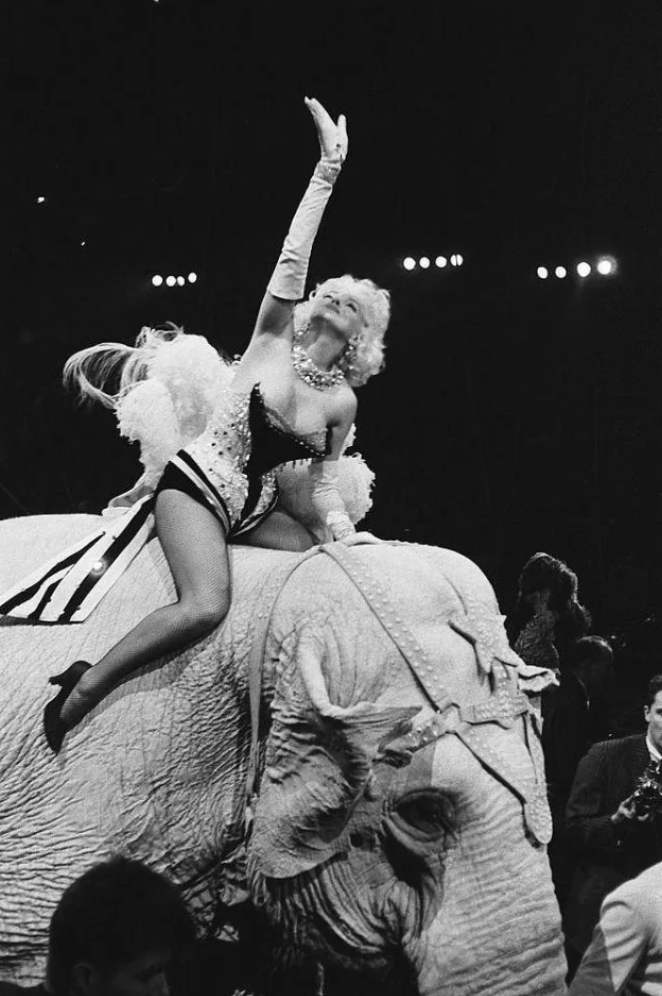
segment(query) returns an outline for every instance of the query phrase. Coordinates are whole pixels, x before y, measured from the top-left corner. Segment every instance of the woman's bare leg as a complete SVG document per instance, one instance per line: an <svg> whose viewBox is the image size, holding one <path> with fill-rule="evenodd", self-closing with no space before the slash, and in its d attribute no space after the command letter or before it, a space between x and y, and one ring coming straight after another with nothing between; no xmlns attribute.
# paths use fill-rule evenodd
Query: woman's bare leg
<svg viewBox="0 0 662 996"><path fill-rule="evenodd" d="M212 512L184 493L169 489L158 494L155 511L157 532L174 580L178 601L152 612L124 637L93 667L82 676L62 707L61 718L67 727L73 726L124 677L144 665L191 642L206 635L222 622L230 606L231 586L225 534L222 526Z"/></svg>
<svg viewBox="0 0 662 996"><path fill-rule="evenodd" d="M259 525L244 537L239 537L236 542L242 545L297 552L303 552L318 543L305 526L282 509L277 508Z"/></svg>

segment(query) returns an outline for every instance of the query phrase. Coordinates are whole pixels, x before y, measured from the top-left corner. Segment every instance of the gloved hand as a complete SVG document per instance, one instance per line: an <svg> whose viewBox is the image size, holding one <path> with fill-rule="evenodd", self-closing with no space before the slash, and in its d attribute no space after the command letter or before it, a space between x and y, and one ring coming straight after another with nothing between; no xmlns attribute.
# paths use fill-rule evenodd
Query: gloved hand
<svg viewBox="0 0 662 996"><path fill-rule="evenodd" d="M336 124L318 99L305 97L305 103L313 118L317 131L320 147L321 158L330 162L342 164L346 158L348 150L348 140L346 119L345 115L341 114Z"/></svg>
<svg viewBox="0 0 662 996"><path fill-rule="evenodd" d="M367 531L359 531L351 534L339 540L341 542L346 546L365 545L380 545L387 542Z"/></svg>

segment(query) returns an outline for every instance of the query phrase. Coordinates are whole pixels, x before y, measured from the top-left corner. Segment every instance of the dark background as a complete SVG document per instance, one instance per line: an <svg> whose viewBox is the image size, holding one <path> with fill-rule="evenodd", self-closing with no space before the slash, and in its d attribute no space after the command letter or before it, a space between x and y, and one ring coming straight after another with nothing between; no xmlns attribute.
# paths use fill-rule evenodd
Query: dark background
<svg viewBox="0 0 662 996"><path fill-rule="evenodd" d="M537 549L565 558L580 576L580 597L592 610L598 632L638 631L654 624L660 594L661 324L662 11L658 3L612 4L590 0L565 3L268 4L154 0L4 0L1 35L6 121L3 131L0 326L0 516L100 509L140 473L136 451L118 438L109 412L77 409L59 385L61 366L71 351L102 340L132 341L142 325L175 320L233 353L244 347L288 223L317 157L316 138L302 99L305 93L348 115L351 151L314 249L310 282L344 271L371 277L393 291L386 371L359 392L358 446L377 475L375 503L366 525L380 535L448 546L475 558L492 579L504 609L512 604L520 565ZM536 266L592 260L604 252L619 262L613 277L539 281ZM464 254L462 270L404 272L403 256ZM184 289L153 288L151 275L194 271L200 280Z"/></svg>

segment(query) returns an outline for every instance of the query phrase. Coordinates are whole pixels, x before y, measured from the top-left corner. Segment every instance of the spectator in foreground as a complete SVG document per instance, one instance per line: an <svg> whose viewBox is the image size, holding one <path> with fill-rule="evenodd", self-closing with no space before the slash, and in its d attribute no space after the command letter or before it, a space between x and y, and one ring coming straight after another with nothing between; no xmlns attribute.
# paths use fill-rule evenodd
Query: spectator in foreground
<svg viewBox="0 0 662 996"><path fill-rule="evenodd" d="M662 864L658 863L616 889L604 900L598 925L569 990L569 996L614 996L623 992L630 996L660 996L662 992Z"/></svg>
<svg viewBox="0 0 662 996"><path fill-rule="evenodd" d="M0 996L31 992L36 996L167 996L170 992L166 972L169 963L183 952L195 938L192 921L177 888L165 878L138 862L120 856L93 867L72 883L63 894L51 919L46 983L28 989L0 981Z"/></svg>

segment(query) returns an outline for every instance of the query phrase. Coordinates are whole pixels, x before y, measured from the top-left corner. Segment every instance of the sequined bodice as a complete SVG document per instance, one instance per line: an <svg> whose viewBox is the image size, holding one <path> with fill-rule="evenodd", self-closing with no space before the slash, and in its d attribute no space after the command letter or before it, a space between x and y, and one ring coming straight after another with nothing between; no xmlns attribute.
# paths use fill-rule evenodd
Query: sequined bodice
<svg viewBox="0 0 662 996"><path fill-rule="evenodd" d="M219 457L227 459L239 470L244 471L250 476L260 476L280 465L295 460L325 457L329 450L329 431L323 430L303 435L295 433L278 413L265 404L259 384L255 384L249 393L228 390L213 416L208 430L211 446Z"/></svg>
<svg viewBox="0 0 662 996"><path fill-rule="evenodd" d="M282 464L300 459L324 457L327 453L329 433L324 430L304 435L295 434L287 425L285 421L275 410L267 408L258 383L253 388L250 395L248 417L251 440L251 452L246 468L248 475L260 475Z"/></svg>

